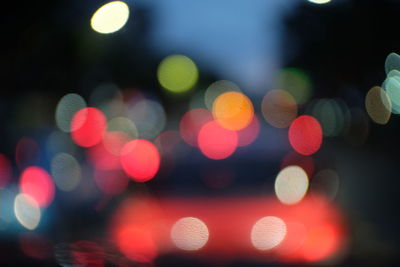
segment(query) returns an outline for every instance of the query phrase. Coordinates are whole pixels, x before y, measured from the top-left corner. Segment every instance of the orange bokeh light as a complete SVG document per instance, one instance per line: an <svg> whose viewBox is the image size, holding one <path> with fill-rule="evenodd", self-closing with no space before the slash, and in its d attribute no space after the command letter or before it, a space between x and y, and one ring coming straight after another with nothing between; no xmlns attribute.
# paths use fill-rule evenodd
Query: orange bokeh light
<svg viewBox="0 0 400 267"><path fill-rule="evenodd" d="M212 112L214 118L220 125L229 130L240 130L244 128L250 124L253 118L254 114L254 110L253 105L251 101L248 97L243 94L239 92L232 92L227 92L220 95L216 98L213 104Z"/></svg>

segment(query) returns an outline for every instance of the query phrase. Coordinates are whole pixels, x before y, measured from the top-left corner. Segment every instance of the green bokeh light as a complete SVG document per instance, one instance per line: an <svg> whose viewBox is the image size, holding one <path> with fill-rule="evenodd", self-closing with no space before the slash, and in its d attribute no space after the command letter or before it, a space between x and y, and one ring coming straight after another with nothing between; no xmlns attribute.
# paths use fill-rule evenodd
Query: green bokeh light
<svg viewBox="0 0 400 267"><path fill-rule="evenodd" d="M159 82L162 87L174 93L180 93L185 92L192 88L196 83L198 79L198 70L196 64L189 58L185 56L181 55L172 55L165 58L159 65L157 74Z"/></svg>
<svg viewBox="0 0 400 267"><path fill-rule="evenodd" d="M276 87L287 91L295 98L297 104L303 104L307 102L310 98L312 94L311 82L307 74L303 71L299 69L295 68L288 68L281 70L278 76Z"/></svg>

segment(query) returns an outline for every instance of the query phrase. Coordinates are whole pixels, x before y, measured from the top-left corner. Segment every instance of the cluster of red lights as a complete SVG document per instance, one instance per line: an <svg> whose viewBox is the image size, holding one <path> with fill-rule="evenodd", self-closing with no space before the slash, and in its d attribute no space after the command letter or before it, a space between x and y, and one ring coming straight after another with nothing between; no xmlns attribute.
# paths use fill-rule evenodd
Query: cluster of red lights
<svg viewBox="0 0 400 267"><path fill-rule="evenodd" d="M185 216L200 218L209 231L210 237L205 246L197 251L198 255L236 257L244 256L265 257L276 257L283 261L314 261L326 258L339 249L343 239L343 226L339 214L333 206L321 198L317 201L308 199L292 206L286 206L273 199L241 199L222 199L206 204L207 199L187 201L166 199L158 201L150 199L129 200L120 207L112 223L111 234L120 251L129 259L141 262L151 262L158 254L180 249L172 243L170 234L173 223ZM217 160L228 158L240 147L249 145L256 140L260 132L260 121L254 113L251 102L247 97L239 95L245 102L246 106L232 115L224 107L219 109L218 114L202 108L188 110L180 120L179 131L165 131L152 141L133 137L122 131L108 130L106 117L101 110L93 107L82 108L71 117L70 134L72 141L77 145L85 149L86 158L93 168L93 178L99 189L108 195L117 195L123 193L131 179L137 182L147 182L156 176L163 161L174 161L174 148L183 140L190 146L197 147L206 158ZM44 208L51 204L55 196L55 186L52 178L48 172L30 160L38 155L38 145L32 140L26 137L17 146L17 162L24 167L20 180L20 191L35 200L38 206ZM311 177L314 170L314 162L310 156L319 150L322 143L322 130L318 121L311 116L303 115L293 120L288 131L288 140L295 151L288 154L282 161L282 168L292 165L299 165ZM268 213L283 220L287 231L283 240L277 247L267 251L261 251L252 245L249 233L252 225ZM4 186L9 180L11 167L6 157L0 157L0 185ZM32 249L24 242L24 248L29 254ZM82 252L75 252L78 262ZM232 103L221 103L229 107ZM244 110L244 114L237 113Z"/></svg>
<svg viewBox="0 0 400 267"><path fill-rule="evenodd" d="M297 205L289 206L281 204L275 198L259 197L245 197L209 199L205 198L183 199L161 199L143 198L128 199L124 201L117 211L113 219L110 230L111 236L123 254L134 261L145 262L150 262L159 254L184 252L207 258L232 259L243 257L256 259L273 258L288 262L312 262L328 258L340 252L343 247L345 232L341 215L333 205L322 197L307 198ZM278 241L276 246L265 250L255 247L251 239L251 231L257 221L266 216L272 216L282 219L286 229L282 240ZM202 238L195 224L188 226L186 245L186 249L178 246L174 240L173 227L180 218L197 218L203 222L207 230L208 238ZM277 234L275 229L271 226L265 226L265 235L270 238ZM198 249L192 250L198 243L203 243Z"/></svg>

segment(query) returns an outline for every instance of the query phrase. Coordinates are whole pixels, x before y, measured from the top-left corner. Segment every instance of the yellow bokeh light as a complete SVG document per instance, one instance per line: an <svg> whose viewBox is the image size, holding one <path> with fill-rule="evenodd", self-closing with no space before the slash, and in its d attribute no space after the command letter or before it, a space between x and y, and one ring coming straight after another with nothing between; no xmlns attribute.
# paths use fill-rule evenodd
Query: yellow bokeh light
<svg viewBox="0 0 400 267"><path fill-rule="evenodd" d="M175 93L180 93L185 92L192 88L196 83L198 79L198 70L196 64L189 58L185 56L181 55L172 55L165 58L159 65L157 74L159 82L163 88Z"/></svg>
<svg viewBox="0 0 400 267"><path fill-rule="evenodd" d="M209 238L209 232L207 227L205 223L198 218L190 217L186 217L178 220L173 226L171 230L171 238L175 246L183 250L192 251L201 249L207 242Z"/></svg>
<svg viewBox="0 0 400 267"><path fill-rule="evenodd" d="M253 118L254 114L254 109L252 103L248 97L243 94L239 92L227 92L218 96L214 102L212 112L215 119L221 126L229 130L233 130L237 131L242 129L249 125Z"/></svg>
<svg viewBox="0 0 400 267"><path fill-rule="evenodd" d="M39 207L36 201L31 197L25 194L19 194L15 197L14 204L14 212L17 219L20 223L24 227L29 230L34 230L38 225L40 221L41 217L41 212Z"/></svg>
<svg viewBox="0 0 400 267"><path fill-rule="evenodd" d="M126 23L129 17L129 8L127 4L121 1L112 1L100 7L93 15L91 19L91 26L95 31L103 34L107 34L115 32L121 29Z"/></svg>
<svg viewBox="0 0 400 267"><path fill-rule="evenodd" d="M280 171L275 181L275 192L278 199L283 203L289 205L298 203L303 198L306 193L308 189L309 184L308 177L304 170L298 166L288 166Z"/></svg>
<svg viewBox="0 0 400 267"><path fill-rule="evenodd" d="M251 241L254 247L258 249L263 251L271 249L277 246L282 242L286 235L287 230L285 222L281 219L277 217L273 216L268 216L262 218L255 223L251 231Z"/></svg>
<svg viewBox="0 0 400 267"><path fill-rule="evenodd" d="M391 114L392 107L391 106L391 102L389 97L383 88L379 87L380 86L375 86L369 90L366 96L365 103L366 109L368 114L373 121L378 124L385 124L389 121Z"/></svg>

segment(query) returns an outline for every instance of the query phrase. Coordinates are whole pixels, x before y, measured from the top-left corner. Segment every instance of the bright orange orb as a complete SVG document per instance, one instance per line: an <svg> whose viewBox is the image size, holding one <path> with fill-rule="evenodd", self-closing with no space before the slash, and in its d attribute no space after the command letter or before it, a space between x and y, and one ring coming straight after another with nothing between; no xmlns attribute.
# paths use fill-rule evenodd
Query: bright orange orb
<svg viewBox="0 0 400 267"><path fill-rule="evenodd" d="M235 92L231 91L222 94L217 97L213 104L212 112L215 119L220 125L229 130L240 130L246 127L252 122L254 114L254 109L252 103L249 98L240 92Z"/></svg>

